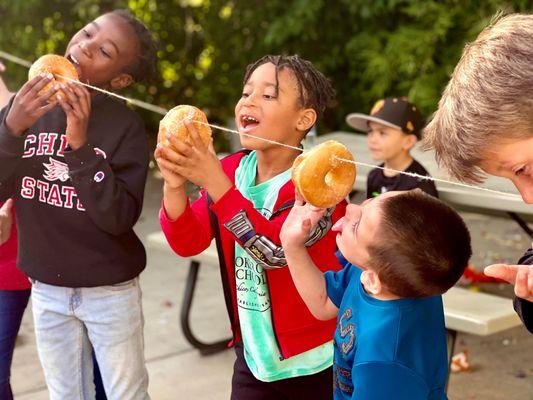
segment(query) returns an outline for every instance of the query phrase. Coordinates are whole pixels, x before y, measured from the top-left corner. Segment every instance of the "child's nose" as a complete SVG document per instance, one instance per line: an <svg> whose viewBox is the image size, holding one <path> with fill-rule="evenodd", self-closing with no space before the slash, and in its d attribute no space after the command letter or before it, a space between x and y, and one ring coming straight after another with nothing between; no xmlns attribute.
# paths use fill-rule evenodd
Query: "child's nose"
<svg viewBox="0 0 533 400"><path fill-rule="evenodd" d="M79 46L82 51L86 56L90 58L92 57L91 44L86 41L84 41L79 43Z"/></svg>
<svg viewBox="0 0 533 400"><path fill-rule="evenodd" d="M533 183L530 177L528 176L526 177L520 177L523 179L520 181L516 180L513 182L520 193L525 203L529 204L533 204Z"/></svg>
<svg viewBox="0 0 533 400"><path fill-rule="evenodd" d="M256 103L257 97L257 93L255 92L251 92L244 100L244 104L249 105L255 105Z"/></svg>

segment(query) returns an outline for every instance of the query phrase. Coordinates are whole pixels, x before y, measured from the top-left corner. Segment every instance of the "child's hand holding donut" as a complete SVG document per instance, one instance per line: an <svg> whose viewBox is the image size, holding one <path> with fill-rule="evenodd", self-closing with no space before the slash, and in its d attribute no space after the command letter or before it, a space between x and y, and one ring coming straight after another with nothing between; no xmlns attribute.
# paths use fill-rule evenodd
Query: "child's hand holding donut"
<svg viewBox="0 0 533 400"><path fill-rule="evenodd" d="M166 149L162 144L158 144L154 153L154 157L157 163L164 180L166 190L176 190L181 189L187 180L187 179L175 172L173 164L167 159L174 159L173 150L171 149ZM165 154L166 151L169 154Z"/></svg>
<svg viewBox="0 0 533 400"><path fill-rule="evenodd" d="M61 87L63 95L57 93L57 99L67 116L67 125L66 132L67 142L74 151L85 144L87 140L87 131L88 123L91 111L91 96L88 90L84 87L80 85L72 83L61 83Z"/></svg>
<svg viewBox="0 0 533 400"><path fill-rule="evenodd" d="M189 133L192 143L181 141L173 135L167 135L170 146L164 146L158 143L159 153L162 157L158 164L178 175L207 190L212 198L215 202L232 187L232 183L224 172L217 156L213 148L212 141L205 145L193 123L187 119L184 123Z"/></svg>
<svg viewBox="0 0 533 400"><path fill-rule="evenodd" d="M295 191L295 202L281 229L280 238L283 247L304 247L305 243L309 238L312 229L322 217L327 209L315 207L309 203L304 203L303 197Z"/></svg>
<svg viewBox="0 0 533 400"><path fill-rule="evenodd" d="M6 125L10 132L15 135L20 136L38 120L42 116L50 110L57 104L53 97L58 87L54 86L47 91L40 92L53 80L53 75L43 73L30 80L24 84L15 96L11 107L6 118Z"/></svg>

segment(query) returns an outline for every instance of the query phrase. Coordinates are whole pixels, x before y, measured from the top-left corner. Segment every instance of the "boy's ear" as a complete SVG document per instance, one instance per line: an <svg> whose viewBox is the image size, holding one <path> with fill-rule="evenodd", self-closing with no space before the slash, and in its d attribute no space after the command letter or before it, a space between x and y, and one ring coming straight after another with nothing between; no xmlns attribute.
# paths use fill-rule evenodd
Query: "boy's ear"
<svg viewBox="0 0 533 400"><path fill-rule="evenodd" d="M129 74L125 73L121 73L110 81L110 85L112 89L117 90L119 90L128 86L132 84L134 80L133 81L133 77Z"/></svg>
<svg viewBox="0 0 533 400"><path fill-rule="evenodd" d="M378 275L375 271L369 270L364 270L361 275L361 281L363 284L365 289L369 292L374 295L378 295L383 291L383 286L380 280Z"/></svg>
<svg viewBox="0 0 533 400"><path fill-rule="evenodd" d="M418 140L415 134L406 134L404 140L404 144L403 146L404 150L411 150L416 144Z"/></svg>
<svg viewBox="0 0 533 400"><path fill-rule="evenodd" d="M315 110L311 108L307 108L302 110L299 118L297 122L297 129L300 131L308 131L315 123L317 119L317 114Z"/></svg>

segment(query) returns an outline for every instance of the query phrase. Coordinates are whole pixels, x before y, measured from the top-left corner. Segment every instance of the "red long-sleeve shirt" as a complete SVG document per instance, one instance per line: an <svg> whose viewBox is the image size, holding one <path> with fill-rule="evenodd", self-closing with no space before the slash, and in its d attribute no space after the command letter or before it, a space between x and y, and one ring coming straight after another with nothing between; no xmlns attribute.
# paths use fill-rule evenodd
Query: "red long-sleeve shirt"
<svg viewBox="0 0 533 400"><path fill-rule="evenodd" d="M14 219L11 234L7 242L0 246L0 290L25 290L31 288L31 284L27 277L17 268L18 237L15 220ZM0 203L0 207L4 204Z"/></svg>
<svg viewBox="0 0 533 400"><path fill-rule="evenodd" d="M237 308L234 257L234 247L236 242L251 251L261 252L261 244L269 243L273 248L271 257L279 263L279 259L284 257L280 244L279 233L294 201L294 185L290 180L281 188L274 206L272 217L268 219L255 210L253 204L242 195L234 186L215 203L208 206L205 190L193 205L188 204L183 214L174 221L169 220L163 206L160 212L160 224L170 246L178 255L186 257L198 254L208 247L215 235L210 224L209 208L216 217L222 251L221 258L225 267L223 280L226 297L231 299L231 304L228 308L235 341L241 340ZM298 293L287 267L268 269L268 255L266 255L266 271L271 301L274 332L284 359L299 354L332 340L336 323L335 319L327 321L319 321L312 316ZM323 270L337 270L341 268L335 256L336 245L334 232L329 229L334 222L344 215L346 204L343 202L337 206L321 233L321 239L309 246L308 251L316 265ZM234 184L235 172L244 153L240 152L232 155L222 160L222 167ZM258 254L260 259L265 254Z"/></svg>

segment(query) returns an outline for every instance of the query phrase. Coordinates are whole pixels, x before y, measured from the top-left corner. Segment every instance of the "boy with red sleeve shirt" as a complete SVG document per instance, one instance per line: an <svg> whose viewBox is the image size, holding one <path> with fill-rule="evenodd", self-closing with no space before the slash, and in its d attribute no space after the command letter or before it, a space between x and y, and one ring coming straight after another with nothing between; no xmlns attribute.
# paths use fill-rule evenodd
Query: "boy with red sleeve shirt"
<svg viewBox="0 0 533 400"><path fill-rule="evenodd" d="M155 156L165 180L163 204L159 221L171 247L181 256L192 256L206 249L215 236L220 258L226 302L231 321L237 355L232 384L232 399L287 399L291 398L322 399L332 398L332 340L336 321L319 321L310 314L293 284L279 239L280 230L294 202L294 186L290 179L291 166L299 151L255 138L257 137L297 147L315 123L318 115L330 104L334 94L329 82L311 63L296 56L266 56L249 66L245 76L243 93L235 111L241 142L246 151L236 153L219 162L211 146L205 148L191 122L185 122L194 141L193 146L168 138L177 151L158 146ZM326 270L339 270L340 266L334 255L336 247L334 235L330 231L331 225L343 215L346 206L344 202L327 212L306 243L312 258ZM183 187L186 179L204 188L200 199L190 205Z"/></svg>

